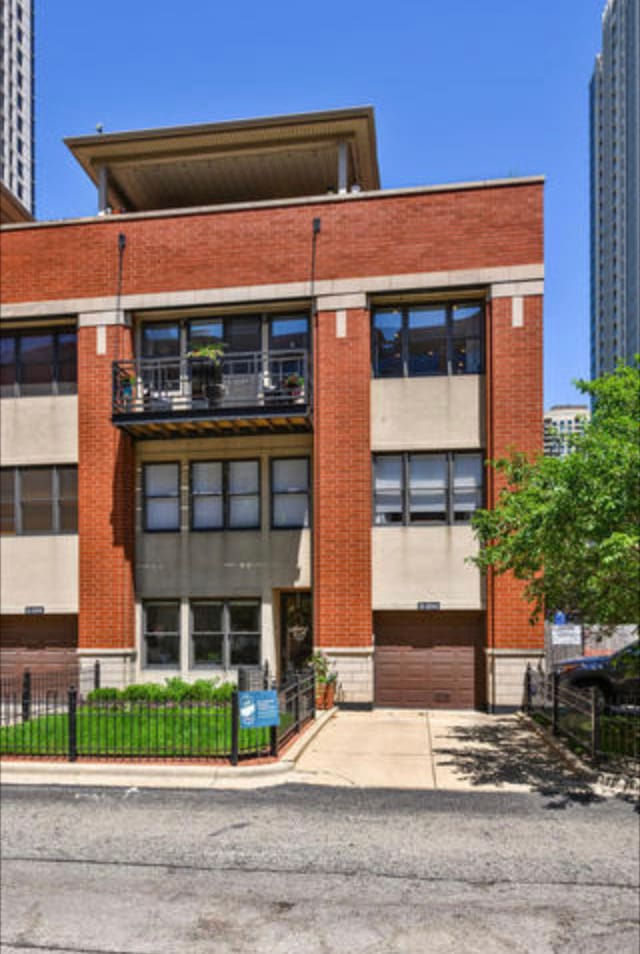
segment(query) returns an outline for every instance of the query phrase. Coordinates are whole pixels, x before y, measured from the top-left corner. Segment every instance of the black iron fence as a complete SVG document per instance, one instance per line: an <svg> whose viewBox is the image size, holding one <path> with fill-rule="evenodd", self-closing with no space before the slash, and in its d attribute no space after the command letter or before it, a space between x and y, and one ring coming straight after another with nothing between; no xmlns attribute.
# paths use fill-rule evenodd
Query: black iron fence
<svg viewBox="0 0 640 954"><path fill-rule="evenodd" d="M0 754L6 756L39 757L58 757L73 761L79 758L123 758L136 760L225 759L236 765L243 759L278 755L281 747L300 731L315 715L313 672L299 673L277 691L280 722L278 727L243 728L236 690L215 693L209 698L197 698L197 692L179 700L163 698L136 698L136 694L104 689L99 693L79 691L63 673L35 675L26 671L20 679L0 679ZM93 671L93 686L100 689L100 666Z"/></svg>
<svg viewBox="0 0 640 954"><path fill-rule="evenodd" d="M628 761L640 768L640 695L618 693L612 700L605 700L601 691L596 687L578 689L562 684L557 673L546 673L540 669L528 667L525 676L523 707L525 711L550 728L553 734L568 738L578 750L587 754L597 761Z"/></svg>
<svg viewBox="0 0 640 954"><path fill-rule="evenodd" d="M229 410L250 407L277 408L294 404L307 405L310 401L310 364L308 352L302 349L262 352L238 352L221 356L218 360L184 355L173 358L142 358L113 362L113 392L112 409L114 415L144 414L165 415Z"/></svg>

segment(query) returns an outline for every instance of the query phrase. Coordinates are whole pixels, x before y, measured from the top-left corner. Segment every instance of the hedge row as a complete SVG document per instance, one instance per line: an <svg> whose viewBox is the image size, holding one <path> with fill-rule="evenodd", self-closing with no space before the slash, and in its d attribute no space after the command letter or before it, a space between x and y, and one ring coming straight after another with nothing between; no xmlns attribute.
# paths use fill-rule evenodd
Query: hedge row
<svg viewBox="0 0 640 954"><path fill-rule="evenodd" d="M140 702L225 702L229 701L236 686L230 682L221 683L216 679L207 680L203 679L188 683L178 677L165 679L165 684L147 683L130 685L123 689L107 687L92 690L87 696L87 702L113 702L117 701Z"/></svg>

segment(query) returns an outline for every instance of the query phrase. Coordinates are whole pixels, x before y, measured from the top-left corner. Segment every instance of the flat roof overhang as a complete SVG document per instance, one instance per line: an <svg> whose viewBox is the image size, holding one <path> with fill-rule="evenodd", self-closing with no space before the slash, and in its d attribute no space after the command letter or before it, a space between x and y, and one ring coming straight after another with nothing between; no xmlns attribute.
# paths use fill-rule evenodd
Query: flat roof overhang
<svg viewBox="0 0 640 954"><path fill-rule="evenodd" d="M135 439L166 439L222 436L249 436L279 433L307 433L313 430L311 413L306 405L295 408L283 408L269 412L264 408L244 409L234 412L216 414L194 412L159 414L112 414L112 423L128 433Z"/></svg>
<svg viewBox="0 0 640 954"><path fill-rule="evenodd" d="M379 190L380 186L373 107L367 106L345 109L208 124L175 127L67 138L65 143L101 193L101 205L132 212L323 195L329 192L349 191L355 184L363 191Z"/></svg>

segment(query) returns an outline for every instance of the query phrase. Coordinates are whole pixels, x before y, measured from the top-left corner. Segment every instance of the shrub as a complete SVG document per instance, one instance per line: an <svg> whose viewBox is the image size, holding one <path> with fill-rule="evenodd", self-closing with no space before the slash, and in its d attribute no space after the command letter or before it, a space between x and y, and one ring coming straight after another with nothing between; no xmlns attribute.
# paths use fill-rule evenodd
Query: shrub
<svg viewBox="0 0 640 954"><path fill-rule="evenodd" d="M125 701L134 702L159 702L164 701L169 698L167 690L164 686L154 683L137 684L127 686L122 692L120 698Z"/></svg>
<svg viewBox="0 0 640 954"><path fill-rule="evenodd" d="M121 691L116 688L110 687L96 688L87 694L87 701L91 703L96 702L111 702L116 701L121 698Z"/></svg>
<svg viewBox="0 0 640 954"><path fill-rule="evenodd" d="M164 685L153 683L132 684L121 690L111 687L106 687L92 690L87 696L87 702L92 703L124 701L129 703L140 702L149 703L172 702L178 703L187 702L203 702L220 703L230 701L235 687L231 682L219 683L218 679L200 679L191 684L178 677L167 678Z"/></svg>

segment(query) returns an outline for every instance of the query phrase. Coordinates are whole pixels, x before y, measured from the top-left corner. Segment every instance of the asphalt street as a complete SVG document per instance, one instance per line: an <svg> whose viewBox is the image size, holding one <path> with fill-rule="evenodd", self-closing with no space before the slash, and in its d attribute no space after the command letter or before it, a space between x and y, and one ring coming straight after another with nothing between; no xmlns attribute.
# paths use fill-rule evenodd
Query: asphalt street
<svg viewBox="0 0 640 954"><path fill-rule="evenodd" d="M3 953L175 954L183 951L287 954L344 951L354 954L391 954L395 952L514 954L521 952L637 954L640 947L638 895L638 811L632 802L562 788L534 794L420 792L287 785L253 791L155 791L4 787L2 796L1 947Z"/></svg>

